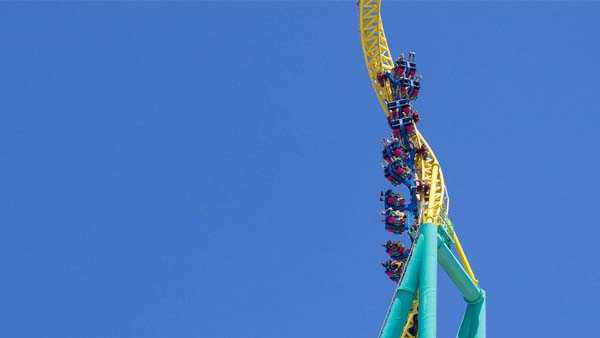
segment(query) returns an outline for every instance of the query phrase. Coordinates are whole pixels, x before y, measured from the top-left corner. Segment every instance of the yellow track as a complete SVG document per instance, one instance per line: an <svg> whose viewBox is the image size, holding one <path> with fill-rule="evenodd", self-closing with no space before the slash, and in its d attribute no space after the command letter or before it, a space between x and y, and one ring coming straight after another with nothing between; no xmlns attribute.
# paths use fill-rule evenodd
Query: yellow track
<svg viewBox="0 0 600 338"><path fill-rule="evenodd" d="M430 185L430 196L426 201L421 194L419 198L421 214L419 216L419 223L429 223L447 226L450 231L455 248L463 265L475 283L477 282L469 263L451 223L448 219L449 201L443 175L440 164L431 148L417 128L412 140L416 147L426 146L428 156L422 156L416 161L417 179ZM387 117L388 112L385 100L393 100L391 86L387 82L382 88L377 81L377 75L383 72L393 70L394 62L385 34L381 17L381 0L359 0L361 43L370 80L382 109ZM403 338L414 337L408 332L414 322L412 319L417 312L418 303L416 300L402 335Z"/></svg>
<svg viewBox="0 0 600 338"><path fill-rule="evenodd" d="M388 112L385 101L392 100L392 92L388 83L382 88L377 81L377 75L385 71L390 71L395 65L386 39L380 14L381 0L361 0L359 4L360 8L360 29L362 46L371 84L376 94L382 109L387 116ZM423 206L422 221L435 224L443 224L443 220L447 217L448 207L448 199L446 193L444 180L438 160L422 135L417 129L412 141L418 147L425 145L428 151L428 156L417 161L417 179L430 184L430 196L428 201L421 201Z"/></svg>

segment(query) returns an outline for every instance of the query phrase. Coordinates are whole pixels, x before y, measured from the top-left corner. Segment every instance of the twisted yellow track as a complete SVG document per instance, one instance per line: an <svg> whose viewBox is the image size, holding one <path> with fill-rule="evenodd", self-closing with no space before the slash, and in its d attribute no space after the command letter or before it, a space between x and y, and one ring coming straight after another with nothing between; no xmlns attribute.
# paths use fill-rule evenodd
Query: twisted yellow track
<svg viewBox="0 0 600 338"><path fill-rule="evenodd" d="M388 112L385 101L392 100L392 92L388 82L384 87L380 86L377 80L377 75L385 71L390 71L394 66L392 55L389 49L381 18L381 0L361 0L359 4L360 14L360 29L362 46L371 84L376 94L382 109L387 116ZM428 155L420 158L417 162L417 179L430 185L430 195L427 201L421 200L422 212L420 221L441 225L447 217L448 211L448 200L442 171L439 163L431 148L417 128L412 140L417 147L424 145L427 149Z"/></svg>
<svg viewBox="0 0 600 338"><path fill-rule="evenodd" d="M420 206L419 224L430 223L447 227L450 231L455 248L463 265L475 283L477 282L458 238L448 218L449 206L449 200L440 164L431 148L417 128L412 138L413 144L418 147L425 146L427 150L427 156L420 156L416 162L417 180L429 184L430 188L429 198L425 200L422 194L418 195ZM388 115L386 100L393 100L392 91L388 81L382 88L377 80L377 75L393 69L394 61L385 34L381 17L381 0L359 0L358 4L360 15L360 33L362 47L370 81L384 114ZM402 338L416 337L411 333L416 322L414 319L418 311L418 301L416 298L403 331Z"/></svg>

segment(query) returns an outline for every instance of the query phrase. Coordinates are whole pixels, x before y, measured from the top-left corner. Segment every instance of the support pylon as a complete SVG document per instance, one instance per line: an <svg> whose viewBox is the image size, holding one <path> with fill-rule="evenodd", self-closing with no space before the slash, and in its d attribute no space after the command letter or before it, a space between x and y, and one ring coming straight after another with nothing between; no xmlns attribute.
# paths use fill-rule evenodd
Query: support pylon
<svg viewBox="0 0 600 338"><path fill-rule="evenodd" d="M466 310L456 338L486 338L485 320L486 316L485 293L473 280L449 246L453 242L444 227L425 222L420 228L420 232L412 254L409 260L403 277L396 290L392 304L379 337L384 338L396 338L401 337L403 328L407 320L407 316L418 289L419 295L419 338L436 338L437 292L437 267L438 263L448 275L467 303Z"/></svg>
<svg viewBox="0 0 600 338"><path fill-rule="evenodd" d="M436 338L437 286L437 227L430 223L423 223L420 228L420 240L423 241L422 264L420 272L419 289L419 328L419 338Z"/></svg>

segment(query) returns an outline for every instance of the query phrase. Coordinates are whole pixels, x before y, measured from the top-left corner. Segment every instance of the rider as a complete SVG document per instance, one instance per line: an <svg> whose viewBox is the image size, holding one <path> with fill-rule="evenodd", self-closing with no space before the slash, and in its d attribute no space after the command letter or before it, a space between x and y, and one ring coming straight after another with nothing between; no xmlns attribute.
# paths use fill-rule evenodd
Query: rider
<svg viewBox="0 0 600 338"><path fill-rule="evenodd" d="M384 148L382 152L383 158L387 163L393 162L394 158L403 157L407 155L406 151L403 148L399 139L394 137L391 141L384 142Z"/></svg>
<svg viewBox="0 0 600 338"><path fill-rule="evenodd" d="M416 148L415 156L417 156L426 157L428 152L428 151L425 145L422 145L422 146L417 149Z"/></svg>
<svg viewBox="0 0 600 338"><path fill-rule="evenodd" d="M414 110L413 109L412 118L415 123L418 123L420 120L420 116L418 112Z"/></svg>
<svg viewBox="0 0 600 338"><path fill-rule="evenodd" d="M396 210L391 207L389 207L383 211L382 212L383 215L385 215L385 223L389 225L400 226L405 224L406 218L406 214L400 210Z"/></svg>
<svg viewBox="0 0 600 338"><path fill-rule="evenodd" d="M395 62L394 73L397 77L403 77L407 68L407 63L404 57L404 53L401 53Z"/></svg>
<svg viewBox="0 0 600 338"><path fill-rule="evenodd" d="M406 226L402 226L388 225L386 223L385 230L394 234L400 235L404 233L405 230L406 232Z"/></svg>
<svg viewBox="0 0 600 338"><path fill-rule="evenodd" d="M404 259L408 256L408 252L407 251L401 243L400 241L393 241L389 240L383 245L386 249L386 253L393 259L396 260L400 260Z"/></svg>
<svg viewBox="0 0 600 338"><path fill-rule="evenodd" d="M396 282L399 281L402 271L403 262L391 259L382 263L382 265L385 269L385 272L388 277L392 280Z"/></svg>
<svg viewBox="0 0 600 338"><path fill-rule="evenodd" d="M410 169L404 162L401 158L396 159L396 160L385 167L385 172L386 176L392 176L397 182L402 182L409 178L410 174Z"/></svg>
<svg viewBox="0 0 600 338"><path fill-rule="evenodd" d="M398 88L399 94L398 96L402 98L410 98L409 92L410 94L412 91L411 81L403 77L399 84Z"/></svg>
<svg viewBox="0 0 600 338"><path fill-rule="evenodd" d="M403 100L400 106L403 116L409 116L411 112L412 108L408 100Z"/></svg>
<svg viewBox="0 0 600 338"><path fill-rule="evenodd" d="M409 94L409 98L410 100L414 100L418 97L420 89L420 76L417 76L415 80L412 81L412 85Z"/></svg>
<svg viewBox="0 0 600 338"><path fill-rule="evenodd" d="M404 210L405 206L405 202L404 198L401 193L396 193L391 190L392 189L387 189L385 193L381 192L380 200L383 201L386 209L391 208L395 210Z"/></svg>
<svg viewBox="0 0 600 338"><path fill-rule="evenodd" d="M407 133L407 134L412 135L415 131L414 124L412 123L408 123L410 124L405 125L405 129Z"/></svg>
<svg viewBox="0 0 600 338"><path fill-rule="evenodd" d="M389 72L378 73L376 79L380 86L382 87L385 85L385 81L389 78Z"/></svg>
<svg viewBox="0 0 600 338"><path fill-rule="evenodd" d="M404 184L410 187L413 178L412 175L413 169L411 169L411 166L415 167L413 161L409 156L402 156L404 157L394 158L394 161L388 164L384 165L384 175L391 183L395 185Z"/></svg>
<svg viewBox="0 0 600 338"><path fill-rule="evenodd" d="M417 193L422 194L424 198L428 198L430 191L430 187L428 183L420 181L416 181L416 185L411 188L413 190Z"/></svg>
<svg viewBox="0 0 600 338"><path fill-rule="evenodd" d="M408 67L406 73L406 77L410 79L414 78L416 74L416 62L415 64L416 55L413 51L409 52L408 61Z"/></svg>
<svg viewBox="0 0 600 338"><path fill-rule="evenodd" d="M385 228L386 230L395 234L402 234L406 229L406 215L404 212L390 208L388 208L381 213L384 215Z"/></svg>

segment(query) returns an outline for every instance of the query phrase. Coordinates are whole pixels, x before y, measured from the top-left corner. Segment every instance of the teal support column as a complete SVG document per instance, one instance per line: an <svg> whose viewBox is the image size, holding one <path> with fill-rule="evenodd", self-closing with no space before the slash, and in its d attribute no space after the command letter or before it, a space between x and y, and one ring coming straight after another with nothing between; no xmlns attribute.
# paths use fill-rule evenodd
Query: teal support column
<svg viewBox="0 0 600 338"><path fill-rule="evenodd" d="M457 337L460 338L486 338L486 300L485 293L482 289L482 297L476 302L472 303L468 303Z"/></svg>
<svg viewBox="0 0 600 338"><path fill-rule="evenodd" d="M437 228L434 224L426 223L421 225L420 230L423 243L422 260L422 264L420 273L419 288L419 338L436 338L437 288L437 245L438 239L437 232Z"/></svg>
<svg viewBox="0 0 600 338"><path fill-rule="evenodd" d="M380 338L399 338L402 332L407 319L408 312L410 311L417 287L422 257L422 253L423 241L421 236L417 241L414 247L413 252L407 264L406 270L403 278L396 289L395 296L387 316L380 334Z"/></svg>
<svg viewBox="0 0 600 338"><path fill-rule="evenodd" d="M482 289L475 285L461 264L441 238L438 240L438 259L439 263L459 290L467 303L467 307L457 337L460 338L485 338L486 334L486 324L485 293Z"/></svg>
<svg viewBox="0 0 600 338"><path fill-rule="evenodd" d="M480 288L476 285L474 283L469 276L458 260L445 243L440 239L438 243L438 260L440 265L445 271L468 303L477 302L481 298L483 294Z"/></svg>

